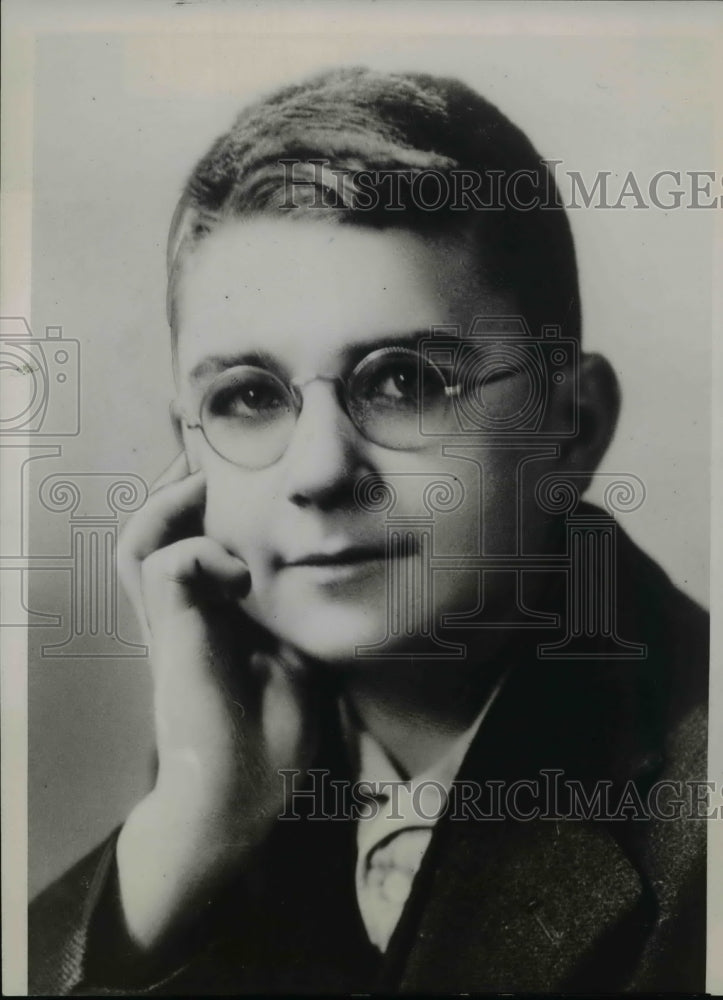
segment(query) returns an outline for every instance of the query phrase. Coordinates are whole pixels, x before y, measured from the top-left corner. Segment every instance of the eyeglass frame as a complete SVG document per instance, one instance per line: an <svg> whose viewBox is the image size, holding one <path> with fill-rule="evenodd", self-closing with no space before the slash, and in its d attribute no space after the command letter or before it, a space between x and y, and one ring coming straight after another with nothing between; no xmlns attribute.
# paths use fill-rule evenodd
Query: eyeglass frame
<svg viewBox="0 0 723 1000"><path fill-rule="evenodd" d="M211 382L205 391L199 404L197 421L191 424L181 411L180 417L188 430L200 430L205 440L214 453L236 467L254 470L259 470L273 466L282 458L288 448L289 441L281 452L275 459L261 465L238 462L221 452L210 440L203 422L203 412L218 380L238 369L251 369L270 376L285 389L293 407L296 425L303 408L303 390L316 381L333 383L337 388L336 397L344 413L363 438L378 446L393 451L417 452L432 446L433 442L423 439L417 447L406 445L398 446L382 444L369 435L354 419L350 400L349 385L360 371L373 360L382 356L412 356L419 365L424 364L438 375L448 400L460 397L463 387L462 381L450 384L441 368L424 356L422 352L410 348L398 346L389 346L375 349L361 359L346 376L330 376L319 374L301 382L293 379L284 379L274 372L255 365L237 365L220 372ZM511 372L494 381L503 381L514 377L518 373Z"/></svg>

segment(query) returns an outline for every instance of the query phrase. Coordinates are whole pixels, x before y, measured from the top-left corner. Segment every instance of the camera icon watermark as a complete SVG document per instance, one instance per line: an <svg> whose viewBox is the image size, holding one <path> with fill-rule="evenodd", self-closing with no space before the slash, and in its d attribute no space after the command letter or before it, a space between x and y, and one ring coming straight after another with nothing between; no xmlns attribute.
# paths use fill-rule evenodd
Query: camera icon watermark
<svg viewBox="0 0 723 1000"><path fill-rule="evenodd" d="M78 340L64 339L61 326L46 326L44 337L35 337L24 317L2 317L0 321L0 371L2 375L2 388L0 408L0 436L27 435L78 436L80 429L80 365Z"/></svg>
<svg viewBox="0 0 723 1000"><path fill-rule="evenodd" d="M579 345L575 339L563 337L561 327L554 325L543 326L539 336L534 336L522 316L487 317L478 315L465 332L457 326L434 326L430 337L420 341L420 386L427 383L433 371L442 373L451 400L442 418L439 412L420 406L420 430L423 435L438 437L474 435L482 433L516 438L555 439L573 437L578 431L578 395ZM553 392L564 383L569 389L556 407L554 429L546 421Z"/></svg>

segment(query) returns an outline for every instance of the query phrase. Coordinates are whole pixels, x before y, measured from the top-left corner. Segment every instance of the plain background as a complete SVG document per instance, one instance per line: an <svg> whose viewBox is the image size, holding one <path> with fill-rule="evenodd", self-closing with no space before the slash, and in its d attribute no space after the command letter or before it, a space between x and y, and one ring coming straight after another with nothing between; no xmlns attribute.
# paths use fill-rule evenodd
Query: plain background
<svg viewBox="0 0 723 1000"><path fill-rule="evenodd" d="M36 334L55 324L81 343L82 433L64 443L62 459L44 461L29 483L33 552L61 552L67 547L68 518L39 514L32 486L52 471L136 473L150 483L176 454L167 414L172 387L165 309L165 238L180 189L193 164L247 99L318 68L351 61L395 70L413 68L457 75L500 106L530 137L542 154L591 180L602 169L621 179L631 170L645 183L657 170L715 170L713 51L703 32L660 31L613 5L566 17L563 12L505 32L498 19L469 12L478 5L454 5L438 15L446 31L413 14L387 31L379 8L354 25L347 8L329 5L326 20L297 18L292 31L274 13L240 5L236 16L192 33L54 33L38 40L35 55L32 324ZM578 249L586 348L608 355L622 382L624 403L618 433L602 470L634 473L646 484L647 502L622 524L690 594L708 603L712 211L582 210L570 213ZM58 639L39 628L30 633L29 835L31 895L99 841L147 789L152 741L147 664L142 660L51 660L38 656L40 642ZM31 607L68 615L67 573L31 573ZM138 638L125 608L123 635Z"/></svg>

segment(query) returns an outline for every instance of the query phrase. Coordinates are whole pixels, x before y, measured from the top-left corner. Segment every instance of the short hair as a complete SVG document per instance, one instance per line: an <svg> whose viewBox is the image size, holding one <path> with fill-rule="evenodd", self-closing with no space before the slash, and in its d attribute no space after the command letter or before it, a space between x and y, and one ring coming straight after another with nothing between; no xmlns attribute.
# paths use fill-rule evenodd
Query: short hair
<svg viewBox="0 0 723 1000"><path fill-rule="evenodd" d="M322 214L339 222L364 226L409 228L426 232L468 226L495 285L513 291L530 326L559 325L567 337L580 337L580 306L574 246L570 226L551 171L524 133L487 100L456 79L411 72L383 73L360 66L325 71L297 84L283 88L244 109L193 170L174 215L168 244L169 320L174 328L174 282L179 260L224 220L247 215L320 212L316 188L334 188L335 201ZM361 210L354 186L338 181L363 170L374 176L400 171L408 180L429 171L448 178L465 171L480 178L480 204L446 204L431 209L420 206L410 182L400 186L401 210L385 210L381 198L376 210ZM525 209L511 199L503 179L522 172L537 179L538 204ZM295 181L303 179L289 198L290 162ZM319 160L328 164L320 181Z"/></svg>

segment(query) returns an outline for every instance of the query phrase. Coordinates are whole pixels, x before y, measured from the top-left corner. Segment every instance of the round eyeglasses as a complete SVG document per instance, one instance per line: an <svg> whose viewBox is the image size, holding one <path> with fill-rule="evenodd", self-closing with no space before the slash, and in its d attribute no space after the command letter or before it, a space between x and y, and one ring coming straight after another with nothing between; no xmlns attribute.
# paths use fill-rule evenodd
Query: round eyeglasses
<svg viewBox="0 0 723 1000"><path fill-rule="evenodd" d="M404 347L385 347L366 355L346 378L319 376L303 384L318 380L334 382L339 403L359 432L371 442L393 450L420 450L430 445L430 437L454 428L451 399L459 393L459 385L450 385L442 371L419 352ZM191 429L200 429L211 448L223 458L237 465L254 469L270 466L280 459L288 446L303 405L302 386L283 380L269 370L244 364L227 370L213 380L201 400L198 422L186 424Z"/></svg>

